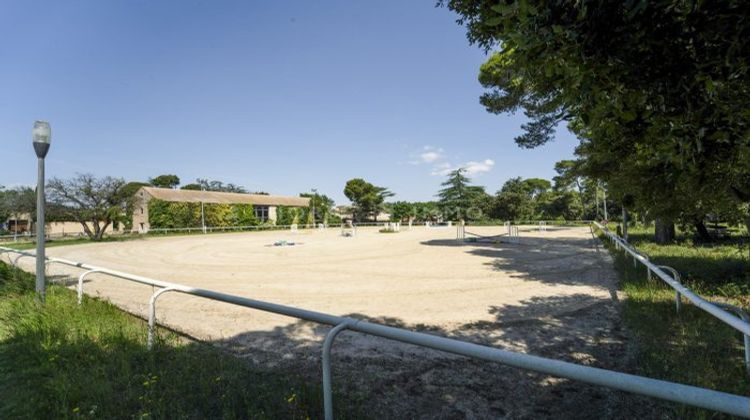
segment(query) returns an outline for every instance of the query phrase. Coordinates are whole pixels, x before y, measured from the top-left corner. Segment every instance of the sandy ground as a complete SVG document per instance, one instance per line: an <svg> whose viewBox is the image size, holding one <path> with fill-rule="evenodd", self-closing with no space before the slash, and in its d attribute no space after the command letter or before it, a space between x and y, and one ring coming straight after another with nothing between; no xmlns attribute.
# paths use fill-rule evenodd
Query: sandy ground
<svg viewBox="0 0 750 420"><path fill-rule="evenodd" d="M372 228L360 228L354 238L342 237L338 229L310 232L266 232L174 237L50 248L49 254L159 279L339 315L351 316L502 348L621 370L629 370L632 352L620 327L615 273L605 252L600 251L588 228L552 228L542 233L531 227L522 228L520 242L457 242L455 228L415 228L385 235ZM334 351L335 378L340 391L364 400L368 411L380 417L454 418L623 417L648 415L620 393L392 342L345 331L337 341ZM177 294L168 294L158 300L158 321L203 340L215 342L263 368L292 370L318 380L320 345L328 327L230 305ZM85 293L103 297L134 313L145 315L151 287L93 274L85 284ZM467 227L468 231L485 237L504 234L504 227ZM48 273L63 281L77 271L53 265ZM296 241L296 246L274 247L276 240Z"/></svg>

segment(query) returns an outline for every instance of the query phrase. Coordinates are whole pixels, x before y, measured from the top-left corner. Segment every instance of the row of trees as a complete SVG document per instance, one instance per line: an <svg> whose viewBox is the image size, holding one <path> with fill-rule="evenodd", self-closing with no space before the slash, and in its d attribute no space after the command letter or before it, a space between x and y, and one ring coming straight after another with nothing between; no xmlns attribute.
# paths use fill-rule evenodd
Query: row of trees
<svg viewBox="0 0 750 420"><path fill-rule="evenodd" d="M466 26L469 41L488 51L497 50L480 69L480 83L489 90L479 99L489 112L498 114L524 111L529 120L515 141L520 147L535 148L552 140L558 123L564 123L580 139L574 170L579 175L602 182L618 202L656 222L656 238L660 243L672 240L675 221L693 225L701 236L707 235L703 222L707 215L722 215L727 218L744 218L750 226L750 147L748 94L750 90L750 45L745 40L750 28L750 3L743 0L715 2L666 1L658 2L550 2L535 0L497 2L490 0L444 0L440 2L458 14L458 22Z"/></svg>
<svg viewBox="0 0 750 420"><path fill-rule="evenodd" d="M458 169L450 173L436 196L438 200L429 202L417 202L397 201L389 204L385 200L393 195L387 188L375 186L359 178L347 182L344 193L353 203L354 219L360 221L374 218L381 210L390 213L392 220L406 221L411 219L417 221L458 220L476 221L503 220L564 219L568 220L591 219L602 216L606 205L614 213L620 209L610 202L605 203L605 192L598 184L575 173L573 161L560 161L555 168L558 175L551 181L539 178L513 178L507 181L494 195L487 193L485 187L472 185L464 169Z"/></svg>

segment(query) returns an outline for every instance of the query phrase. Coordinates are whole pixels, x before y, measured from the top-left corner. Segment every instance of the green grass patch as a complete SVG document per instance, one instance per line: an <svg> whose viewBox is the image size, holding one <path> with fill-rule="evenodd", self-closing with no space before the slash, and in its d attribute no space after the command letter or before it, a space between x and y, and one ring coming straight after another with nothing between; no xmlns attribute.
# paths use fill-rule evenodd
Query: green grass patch
<svg viewBox="0 0 750 420"><path fill-rule="evenodd" d="M741 395L750 395L750 379L745 369L742 334L709 314L684 300L680 314L675 311L675 292L656 277L651 281L647 280L645 267L640 264L635 268L631 257L616 249L601 235L603 242L613 256L615 268L620 273L621 289L628 295L623 305L623 318L638 347L637 364L639 373L651 377L704 387ZM652 243L644 230L630 235L631 244L648 255L653 262L671 266L682 273L690 287L700 292L708 299L716 298L706 291L720 293L728 284L733 284L730 295L729 301L736 304L747 302L747 296L739 292L747 283L743 273L746 262L728 245L697 246L684 240L672 245L661 246ZM720 414L683 406L675 406L675 417L680 418L722 418Z"/></svg>
<svg viewBox="0 0 750 420"><path fill-rule="evenodd" d="M319 384L311 384L291 374L255 370L246 363L207 344L191 341L165 330L160 330L158 342L150 352L146 347L147 328L143 321L104 301L87 297L82 306L78 306L74 292L59 286L49 286L45 306L35 301L32 276L0 263L0 414L0 418L315 418L322 415L322 397ZM340 402L337 406L340 417L363 417L344 403Z"/></svg>
<svg viewBox="0 0 750 420"><path fill-rule="evenodd" d="M750 307L750 258L747 237L734 235L708 243L697 243L687 235L679 233L674 244L662 245L656 244L653 240L653 230L646 227L630 228L629 242L641 252L646 254L655 264L671 266L680 272L683 283L698 293L734 299L737 303Z"/></svg>
<svg viewBox="0 0 750 420"><path fill-rule="evenodd" d="M136 234L129 235L107 236L98 241L93 241L87 237L83 237L59 239L47 240L44 247L54 247L72 245L107 242L120 242L140 239L144 239ZM0 246L21 250L31 250L36 249L36 242L9 242L7 243L0 243Z"/></svg>

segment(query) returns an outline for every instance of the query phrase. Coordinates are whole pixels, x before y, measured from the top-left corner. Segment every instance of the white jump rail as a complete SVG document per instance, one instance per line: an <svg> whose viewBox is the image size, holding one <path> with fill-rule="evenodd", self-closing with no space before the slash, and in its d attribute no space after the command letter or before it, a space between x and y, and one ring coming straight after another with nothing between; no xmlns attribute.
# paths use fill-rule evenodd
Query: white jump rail
<svg viewBox="0 0 750 420"><path fill-rule="evenodd" d="M649 279L654 274L675 290L675 299L676 311L680 310L683 296L697 307L707 312L742 333L744 341L746 370L750 375L750 315L742 309L733 305L708 301L695 293L681 283L679 273L673 268L654 264L645 256L641 254L620 237L599 223L594 220L593 224L604 233L606 237L612 241L616 248L621 249L632 256L636 267L639 262L646 267ZM664 270L669 271L672 275L667 274Z"/></svg>
<svg viewBox="0 0 750 420"><path fill-rule="evenodd" d="M59 258L48 258L49 263L56 263L106 275L160 288L151 296L149 308L149 342L153 343L156 314L155 305L158 297L167 292L177 292L332 326L325 338L322 354L324 413L326 419L333 419L332 381L330 367L331 357L330 352L335 336L345 329L423 347L542 373L656 398L744 417L750 417L750 398L744 396L608 370L490 347L374 323L281 305L194 287L161 281L92 265ZM0 254L11 253L34 257L33 253L0 247Z"/></svg>

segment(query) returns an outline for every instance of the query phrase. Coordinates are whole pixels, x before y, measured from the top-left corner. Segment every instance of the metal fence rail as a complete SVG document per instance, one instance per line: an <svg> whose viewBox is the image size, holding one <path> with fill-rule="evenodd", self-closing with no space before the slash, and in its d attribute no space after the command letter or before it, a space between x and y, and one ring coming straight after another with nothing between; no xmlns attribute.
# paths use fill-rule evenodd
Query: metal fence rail
<svg viewBox="0 0 750 420"><path fill-rule="evenodd" d="M332 326L325 338L322 353L324 412L326 419L333 419L333 404L331 384L331 348L337 334L344 330L349 330L459 355L503 364L524 369L666 400L750 418L750 398L707 389L586 366L568 362L519 353L403 329L282 305L276 304L194 287L161 281L92 265L59 258L47 258L48 263L55 263L87 270L81 276L95 272L160 288L151 296L149 308L149 342L152 344L156 318L156 304L158 296L172 291L314 322ZM35 257L33 253L0 247L0 256L4 253ZM79 294L82 290L82 281L79 281Z"/></svg>
<svg viewBox="0 0 750 420"><path fill-rule="evenodd" d="M636 267L639 262L646 267L649 279L654 274L675 290L675 299L676 311L680 310L683 296L699 308L707 312L742 333L744 341L746 370L750 375L750 321L750 315L737 306L709 301L698 295L681 283L679 273L671 267L654 264L645 256L628 244L625 240L597 222L592 223L604 233L606 237L614 243L617 249L621 249L632 256ZM671 272L668 275L665 270Z"/></svg>

